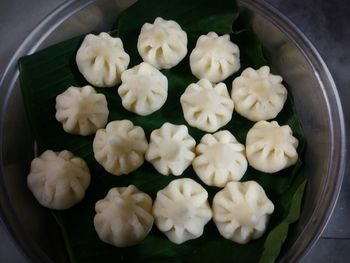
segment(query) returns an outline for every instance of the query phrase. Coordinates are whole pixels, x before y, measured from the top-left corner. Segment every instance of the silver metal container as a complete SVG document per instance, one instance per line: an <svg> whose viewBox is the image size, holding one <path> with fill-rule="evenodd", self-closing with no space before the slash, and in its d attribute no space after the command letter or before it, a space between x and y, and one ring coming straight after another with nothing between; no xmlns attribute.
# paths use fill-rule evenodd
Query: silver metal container
<svg viewBox="0 0 350 263"><path fill-rule="evenodd" d="M300 220L291 229L279 259L282 262L293 262L301 259L317 240L329 219L338 196L343 178L345 159L345 136L343 115L337 91L328 69L315 49L297 28L276 10L267 4L250 0L240 0L241 6L253 12L253 28L271 55L272 63L284 77L289 84L298 114L302 123L307 144L304 161L308 182ZM120 0L110 0L82 1L69 1L58 8L38 25L34 31L29 35L14 55L0 82L0 105L1 109L0 122L0 200L1 214L11 234L18 245L33 262L66 262L67 258L60 232L49 211L39 206L26 187L26 178L34 152L34 143L24 109L19 85L17 61L22 56L63 40L92 31L107 30L119 12L129 6L134 1Z"/></svg>

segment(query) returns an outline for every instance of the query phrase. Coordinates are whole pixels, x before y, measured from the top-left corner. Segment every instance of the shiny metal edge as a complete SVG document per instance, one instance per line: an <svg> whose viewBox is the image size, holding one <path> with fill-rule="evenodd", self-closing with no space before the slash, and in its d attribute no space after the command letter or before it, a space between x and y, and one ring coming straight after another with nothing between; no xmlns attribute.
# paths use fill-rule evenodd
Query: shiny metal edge
<svg viewBox="0 0 350 263"><path fill-rule="evenodd" d="M308 253L315 244L321 235L329 221L339 196L345 172L346 158L346 133L344 116L340 99L335 83L326 64L312 43L300 30L297 26L278 10L265 1L243 0L240 1L241 6L251 8L262 14L272 23L283 32L300 51L309 63L319 81L327 105L328 113L328 117L331 124L331 144L330 151L335 158L330 159L325 184L323 191L324 195L321 192L320 196L331 196L329 199L325 198L318 200L317 205L311 217L294 244L280 260L283 262L297 262ZM314 66L315 62L320 64L326 77L322 82L317 70ZM331 192L326 187L333 177L338 177ZM302 249L296 249L295 244L302 240L308 244ZM323 81L328 81L332 89L327 90L324 88ZM326 204L324 200L330 200ZM299 42L295 41L299 38Z"/></svg>
<svg viewBox="0 0 350 263"><path fill-rule="evenodd" d="M0 80L0 127L4 128L5 110L8 106L9 97L19 76L18 61L22 56L29 55L36 51L41 44L48 36L53 31L61 24L70 17L95 1L91 0L69 0L61 5L43 19L25 39L14 54L6 67ZM3 161L2 151L0 151L0 187L2 198L0 198L0 216L6 227L6 229L20 252L33 262L54 262L33 242L31 242L30 238L23 234L24 232L22 228L18 228L19 225L18 220L11 206L7 190L4 186L3 176L3 169L2 165ZM0 145L2 145L3 136L3 132L2 128L0 130ZM5 212L6 210L6 217L4 216Z"/></svg>
<svg viewBox="0 0 350 263"><path fill-rule="evenodd" d="M337 126L331 126L331 131L332 137L331 144L331 150L339 152L339 158L332 159L329 167L339 168L328 172L326 183L336 174L338 178L332 192L325 193L332 196L327 206L321 201L315 209L313 215L297 240L307 239L305 233L312 227L314 230L315 235L308 241L308 245L302 250L297 251L290 255L286 254L282 261L288 258L288 261L293 262L299 260L306 255L321 235L330 218L333 211L340 192L345 170L346 150L345 122L339 95L332 77L325 63L313 45L299 29L285 16L276 9L266 2L249 0L242 0L238 2L243 6L252 7L257 11L266 15L267 19L285 33L290 39L299 49L317 74L317 71L312 65L311 61L316 61L322 65L325 74L332 87L331 91L326 90L321 86L328 108L329 118L332 124L338 123ZM40 22L36 28L30 33L22 44L17 50L13 56L3 74L0 84L0 105L2 105L0 111L0 127L3 127L4 117L4 109L8 106L6 102L14 83L17 79L19 74L17 62L20 57L33 53L51 32L67 19L94 1L74 0L70 0L60 6ZM35 262L53 262L38 247L28 241L19 238L21 229L15 229L13 226L17 220L11 207L8 198L5 200L0 200L0 212L3 220L7 226L8 230L15 242L28 258ZM10 211L11 220L7 219L3 216L3 209L4 205ZM2 175L0 177L0 188L3 193L7 193L4 187ZM315 217L321 210L325 217ZM2 131L0 128L0 146L2 142ZM2 163L2 153L0 150L0 163ZM298 43L292 39L302 40ZM2 168L0 165L0 174L2 174ZM308 50L309 55L303 50ZM36 251L34 256L31 251ZM326 95L332 95L332 98ZM10 87L9 91L6 87ZM332 107L329 105L337 105ZM8 75L12 72L11 76Z"/></svg>

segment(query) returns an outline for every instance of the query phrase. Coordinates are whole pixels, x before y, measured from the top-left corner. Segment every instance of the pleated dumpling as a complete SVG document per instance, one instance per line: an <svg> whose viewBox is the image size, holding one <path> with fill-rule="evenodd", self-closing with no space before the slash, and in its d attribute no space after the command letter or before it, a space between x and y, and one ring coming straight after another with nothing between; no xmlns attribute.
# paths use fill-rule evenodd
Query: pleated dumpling
<svg viewBox="0 0 350 263"><path fill-rule="evenodd" d="M220 131L214 134L205 134L196 148L196 153L197 155L193 162L193 167L196 173L205 184L212 186L223 187L230 181L239 181L243 176L247 169L248 164L245 155L245 147L237 141L235 137L228 131L224 130L225 131Z"/></svg>
<svg viewBox="0 0 350 263"><path fill-rule="evenodd" d="M99 129L104 127L107 122L109 111L107 105L107 100L103 94L98 94L92 86L85 86L81 88L77 87L70 87L65 91L56 97L56 114L55 116L58 121L62 123L64 129L67 133L83 135L89 135L95 133Z"/></svg>
<svg viewBox="0 0 350 263"><path fill-rule="evenodd" d="M184 125L176 125L169 123L164 123L160 129L152 130L149 146L145 156L146 160L152 163L156 170L160 173L166 175L172 174L175 175L181 175L184 171L191 163L194 157L195 157L194 150L196 142L188 133L188 128Z"/></svg>
<svg viewBox="0 0 350 263"><path fill-rule="evenodd" d="M157 227L169 238L169 240L177 244L180 244L188 240L200 237L203 233L204 227L212 217L212 212L209 206L208 199L208 192L199 184L192 179L184 178L174 180L166 187L158 192L153 207L153 213Z"/></svg>
<svg viewBox="0 0 350 263"><path fill-rule="evenodd" d="M76 61L78 68L81 73L89 83L97 87L110 87L114 86L120 82L121 73L126 70L130 61L129 55L124 51L123 44L120 38L114 38L105 32L101 32L98 36L89 33L84 39L76 55Z"/></svg>
<svg viewBox="0 0 350 263"><path fill-rule="evenodd" d="M143 60L148 63L159 69L168 69L177 65L187 54L187 36L186 32L182 30L179 24L171 20L165 20L161 17L157 17L153 24L146 23L142 26L137 45L138 51Z"/></svg>
<svg viewBox="0 0 350 263"><path fill-rule="evenodd" d="M182 95L180 99L181 104L184 116L189 125L208 132L214 132L225 125L231 120L234 108L234 104L229 95L226 85L224 83L212 84L208 79L201 79L199 82L190 84Z"/></svg>
<svg viewBox="0 0 350 263"><path fill-rule="evenodd" d="M281 126L275 121L270 122L264 121L259 121L248 131L246 139L246 153L249 164L257 170L268 173L275 173L296 163L298 156L297 150L298 144L298 139L293 136L291 128L287 125Z"/></svg>
<svg viewBox="0 0 350 263"><path fill-rule="evenodd" d="M237 45L230 41L230 36L227 34L219 37L215 32L210 32L206 35L203 35L198 38L196 45L190 55L190 65L192 73L199 79L205 78L214 83L216 83L224 80L231 75L239 70L240 66L240 52Z"/></svg>
<svg viewBox="0 0 350 263"><path fill-rule="evenodd" d="M110 189L108 193L104 199L98 201L95 206L96 214L94 218L94 224L96 232L101 240L117 247L125 247L135 245L143 240L151 230L154 220L152 214L152 199L146 194L137 189L134 185L130 185L127 187L118 187Z"/></svg>
<svg viewBox="0 0 350 263"><path fill-rule="evenodd" d="M119 175L128 174L142 165L144 161L144 155L147 149L148 145L143 129L138 126L134 126L132 122L128 120L123 120L119 121L113 121L107 124L106 129L101 129L97 131L93 142L93 149L95 158L110 174Z"/></svg>
<svg viewBox="0 0 350 263"><path fill-rule="evenodd" d="M27 178L27 183L29 188L39 203L45 207L58 210L67 209L73 206L82 200L89 185L90 181L90 174L88 166L83 159L76 157L70 152L65 150L60 152L55 152L51 150L47 150L42 154L31 162L31 167L30 172Z"/></svg>
<svg viewBox="0 0 350 263"><path fill-rule="evenodd" d="M245 244L252 240L260 238L266 230L270 215L274 212L274 205L267 197L263 188L259 184L254 181L248 181L246 182L229 182L224 189L220 191L214 196L213 203L213 219L221 235L227 239L229 239L237 243Z"/></svg>
<svg viewBox="0 0 350 263"><path fill-rule="evenodd" d="M168 83L167 77L157 69L148 63L144 62L136 66L123 72L121 77L122 83L118 89L118 92L122 100L122 105L128 110L142 116L148 115L161 108L167 99Z"/></svg>
<svg viewBox="0 0 350 263"><path fill-rule="evenodd" d="M235 108L238 113L249 120L254 121L266 120L275 118L282 109L287 98L287 91L282 82L282 77L278 75L274 75L270 73L270 69L268 66L264 66L257 70L250 68L245 69L240 76L234 79L232 86L231 96L235 104Z"/></svg>

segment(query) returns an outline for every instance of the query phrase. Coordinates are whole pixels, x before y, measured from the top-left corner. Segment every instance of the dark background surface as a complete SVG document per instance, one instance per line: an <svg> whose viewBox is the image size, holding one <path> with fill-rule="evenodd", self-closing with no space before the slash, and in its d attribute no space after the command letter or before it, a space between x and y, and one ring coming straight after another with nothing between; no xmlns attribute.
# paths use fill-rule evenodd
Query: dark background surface
<svg viewBox="0 0 350 263"><path fill-rule="evenodd" d="M350 0L306 0L302 1L288 0L265 0L278 9L300 28L314 45L324 59L330 70L336 83L343 106L347 130L350 131L350 4ZM25 38L42 19L64 1L60 0L0 0L0 75L2 74L12 55ZM336 207L329 223L323 233L321 238L310 252L302 261L303 263L314 262L324 263L333 262L350 262L350 165L348 165L344 179L342 190ZM21 253L8 235L7 231L0 220L0 262L9 263L17 263L26 262L25 258ZM350 136L348 136L348 149L350 155Z"/></svg>

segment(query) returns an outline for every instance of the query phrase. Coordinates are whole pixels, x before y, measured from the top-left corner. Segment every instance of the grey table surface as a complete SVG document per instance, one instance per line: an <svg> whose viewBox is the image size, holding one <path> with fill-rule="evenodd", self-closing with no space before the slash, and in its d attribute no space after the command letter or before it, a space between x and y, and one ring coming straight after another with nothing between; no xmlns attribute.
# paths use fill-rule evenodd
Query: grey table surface
<svg viewBox="0 0 350 263"><path fill-rule="evenodd" d="M349 131L350 121L350 54L349 50L350 42L350 1L346 0L310 0L306 1L284 0L265 0L278 9L300 28L311 41L324 59L334 77L344 109L347 130ZM0 53L0 75L2 74L11 56L24 39L39 22L48 14L65 0L0 0L0 34L1 38ZM311 262L350 262L350 256L350 165L348 165L339 199L330 221L318 242L302 261L306 263ZM16 263L27 262L25 257L13 242L6 229L0 221L0 262ZM350 154L350 139L348 135L348 151Z"/></svg>

